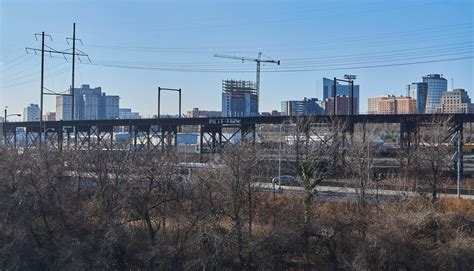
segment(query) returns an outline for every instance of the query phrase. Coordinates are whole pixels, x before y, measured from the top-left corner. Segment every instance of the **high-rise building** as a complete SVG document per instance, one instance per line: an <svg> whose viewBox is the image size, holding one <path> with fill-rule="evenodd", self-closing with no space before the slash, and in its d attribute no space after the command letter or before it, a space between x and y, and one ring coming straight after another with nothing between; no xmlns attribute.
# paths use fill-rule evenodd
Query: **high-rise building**
<svg viewBox="0 0 474 271"><path fill-rule="evenodd" d="M339 115L351 115L351 96L341 95L338 94L336 98L336 105L334 105L334 99L333 97L325 99L325 111L326 115L334 115L334 106L336 106L336 114ZM353 114L355 115L359 114L358 99L355 95L352 99L353 107Z"/></svg>
<svg viewBox="0 0 474 271"><path fill-rule="evenodd" d="M442 97L440 103L436 108L436 113L474 113L474 106L471 101L467 93L464 89L454 89L451 91L445 92Z"/></svg>
<svg viewBox="0 0 474 271"><path fill-rule="evenodd" d="M119 117L119 96L110 95L106 95L100 87L92 88L88 85L83 85L79 88L74 88L74 119L77 120L110 119L115 119ZM56 106L57 120L70 120L72 115L72 96L56 96Z"/></svg>
<svg viewBox="0 0 474 271"><path fill-rule="evenodd" d="M259 98L257 93L256 86L253 82L249 81L237 80L222 80L222 117L236 117L257 116L259 115L258 108L258 100Z"/></svg>
<svg viewBox="0 0 474 271"><path fill-rule="evenodd" d="M369 98L368 103L369 101L369 114L416 114L416 100L410 97L406 97L402 96L397 97L393 95L386 95L381 97L373 98Z"/></svg>
<svg viewBox="0 0 474 271"><path fill-rule="evenodd" d="M339 107L343 105L346 99L348 99L350 107L350 96L352 95L351 84L341 84L338 82L336 82L336 92L337 96L343 97L347 97L349 98L338 98L336 101L337 110L343 112L351 113L349 108L345 108ZM330 107L334 107L332 104L334 100L334 80L326 78L323 78L323 100L325 104L329 102ZM358 114L359 110L359 103L360 85L354 85L353 102L354 100L354 114ZM341 103L339 106L337 103L339 99L341 99ZM330 112L326 111L326 114L333 114L333 111Z"/></svg>
<svg viewBox="0 0 474 271"><path fill-rule="evenodd" d="M396 114L415 114L416 112L416 100L410 97L406 97L400 96L401 97L396 97Z"/></svg>
<svg viewBox="0 0 474 271"><path fill-rule="evenodd" d="M23 113L23 120L26 121L40 121L40 109L38 105L39 104L29 104L28 106L24 108Z"/></svg>
<svg viewBox="0 0 474 271"><path fill-rule="evenodd" d="M101 119L115 119L119 118L119 103L120 97L116 95L105 95L105 93L102 93L102 97L100 98L99 117Z"/></svg>
<svg viewBox="0 0 474 271"><path fill-rule="evenodd" d="M368 114L377 114L378 110L378 99L380 98L368 98Z"/></svg>
<svg viewBox="0 0 474 271"><path fill-rule="evenodd" d="M331 98L334 97L334 80L326 78L323 78L323 98L324 102L327 98ZM344 96L351 96L351 86L348 84L341 84L338 82L336 82L336 89L337 95ZM354 96L355 98L359 98L360 89L359 85L354 85Z"/></svg>
<svg viewBox="0 0 474 271"><path fill-rule="evenodd" d="M379 97L378 101L377 102L377 114L396 114L396 97L393 95L386 95L388 96Z"/></svg>
<svg viewBox="0 0 474 271"><path fill-rule="evenodd" d="M322 106L322 102L316 98L308 98L304 97L303 100L283 101L281 103L281 111L282 115L291 116L316 115L324 115L325 110Z"/></svg>
<svg viewBox="0 0 474 271"><path fill-rule="evenodd" d="M417 83L415 82L408 85L407 86L406 91L407 91L406 95L416 100L416 113L419 114L424 114L425 112L427 99L428 89L428 83L420 82Z"/></svg>
<svg viewBox="0 0 474 271"><path fill-rule="evenodd" d="M72 118L72 97L70 96L56 96L56 120L71 120Z"/></svg>
<svg viewBox="0 0 474 271"><path fill-rule="evenodd" d="M447 80L439 74L430 74L423 77L423 82L427 84L428 88L427 95L426 108L425 113L436 113L436 106L439 104L444 93L447 92Z"/></svg>

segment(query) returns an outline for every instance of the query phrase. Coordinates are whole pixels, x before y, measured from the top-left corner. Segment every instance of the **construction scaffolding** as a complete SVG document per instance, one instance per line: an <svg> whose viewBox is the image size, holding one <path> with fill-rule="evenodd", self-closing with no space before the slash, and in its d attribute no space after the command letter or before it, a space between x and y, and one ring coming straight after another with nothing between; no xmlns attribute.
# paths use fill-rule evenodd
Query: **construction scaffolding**
<svg viewBox="0 0 474 271"><path fill-rule="evenodd" d="M258 116L259 112L258 107L258 94L257 87L255 83L251 81L237 80L222 80L222 116L231 117Z"/></svg>

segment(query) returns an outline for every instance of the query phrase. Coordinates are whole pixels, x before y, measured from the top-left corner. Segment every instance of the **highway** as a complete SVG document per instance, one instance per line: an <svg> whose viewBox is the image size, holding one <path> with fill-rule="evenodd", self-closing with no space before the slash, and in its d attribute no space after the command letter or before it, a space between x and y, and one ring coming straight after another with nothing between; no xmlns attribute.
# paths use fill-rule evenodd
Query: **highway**
<svg viewBox="0 0 474 271"><path fill-rule="evenodd" d="M358 189L351 187L329 186L323 186L316 186L317 193L324 197L355 197L359 194ZM419 195L419 192L397 190L393 189L375 189L371 188L365 190L365 193L370 196L374 196L378 195L386 198L395 198L404 199L415 196ZM265 183L259 182L261 183L254 183L254 186L259 188L263 191L273 193L274 191L281 193L295 193L300 194L304 193L303 187L297 186L282 186L279 190L277 185L275 190L272 183ZM447 193L438 193L439 198L458 198L457 194ZM461 198L474 201L474 195L468 195L462 194Z"/></svg>

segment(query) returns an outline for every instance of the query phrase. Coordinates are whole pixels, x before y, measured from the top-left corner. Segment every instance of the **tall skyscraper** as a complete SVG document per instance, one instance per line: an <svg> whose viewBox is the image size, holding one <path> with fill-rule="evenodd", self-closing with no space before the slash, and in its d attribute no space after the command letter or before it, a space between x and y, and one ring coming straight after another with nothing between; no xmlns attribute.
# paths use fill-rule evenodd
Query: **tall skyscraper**
<svg viewBox="0 0 474 271"><path fill-rule="evenodd" d="M444 93L447 92L447 80L439 74L430 74L423 77L423 83L427 83L428 89L427 95L426 108L425 113L436 113L436 106L439 104Z"/></svg>
<svg viewBox="0 0 474 271"><path fill-rule="evenodd" d="M292 116L315 115L324 115L325 110L324 109L322 101L321 101L316 98L308 98L304 97L303 100L285 101L281 101L281 111L282 115Z"/></svg>
<svg viewBox="0 0 474 271"><path fill-rule="evenodd" d="M474 106L471 101L467 93L464 89L455 89L444 93L441 99L440 104L437 105L436 109L436 113L474 113Z"/></svg>
<svg viewBox="0 0 474 271"><path fill-rule="evenodd" d="M257 116L259 115L258 108L258 97L255 84L251 81L235 80L223 80L222 85L222 117L236 117Z"/></svg>
<svg viewBox="0 0 474 271"><path fill-rule="evenodd" d="M408 85L407 86L407 91L406 95L416 100L416 113L419 114L424 114L426 109L427 96L428 92L428 83L419 82L417 83L415 82Z"/></svg>
<svg viewBox="0 0 474 271"><path fill-rule="evenodd" d="M26 121L40 121L40 109L38 105L39 104L29 104L28 106L24 108L23 113L23 120Z"/></svg>
<svg viewBox="0 0 474 271"><path fill-rule="evenodd" d="M74 88L74 119L77 120L110 119L114 119L119 118L119 96L105 94L100 87L92 88L88 85L82 85L81 88ZM72 96L56 96L56 106L57 120L71 120L72 112Z"/></svg>

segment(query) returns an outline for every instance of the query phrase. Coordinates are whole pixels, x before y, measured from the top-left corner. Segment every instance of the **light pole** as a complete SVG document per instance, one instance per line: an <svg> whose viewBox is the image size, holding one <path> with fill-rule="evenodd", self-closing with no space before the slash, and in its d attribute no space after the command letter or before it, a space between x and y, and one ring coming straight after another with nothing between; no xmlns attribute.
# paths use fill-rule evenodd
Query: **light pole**
<svg viewBox="0 0 474 271"><path fill-rule="evenodd" d="M9 114L8 116L7 111L7 107L8 109L7 105L4 110L4 122L7 122L7 118L10 116L14 116L21 117L21 114Z"/></svg>
<svg viewBox="0 0 474 271"><path fill-rule="evenodd" d="M367 169L368 167L367 175L368 179L367 180L369 183L370 179L370 141L368 141L367 147L368 145L367 156Z"/></svg>
<svg viewBox="0 0 474 271"><path fill-rule="evenodd" d="M279 189L281 189L281 149L282 141L282 127L284 123L290 124L288 123L290 123L287 119L280 124L279 137L279 149L278 158L279 162L278 171L278 175ZM275 191L275 184L273 184L274 188Z"/></svg>

